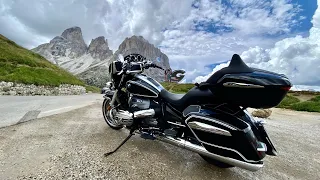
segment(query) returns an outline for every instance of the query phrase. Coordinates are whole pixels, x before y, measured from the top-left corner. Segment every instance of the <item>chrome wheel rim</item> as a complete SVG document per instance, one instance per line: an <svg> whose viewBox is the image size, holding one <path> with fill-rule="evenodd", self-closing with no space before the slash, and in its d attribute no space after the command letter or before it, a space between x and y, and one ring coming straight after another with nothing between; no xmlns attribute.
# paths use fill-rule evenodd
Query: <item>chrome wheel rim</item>
<svg viewBox="0 0 320 180"><path fill-rule="evenodd" d="M104 117L107 122L110 126L117 127L119 127L120 126L117 120L113 118L113 114L112 113L113 109L111 108L109 104L110 103L110 99L108 102L105 102L104 109Z"/></svg>

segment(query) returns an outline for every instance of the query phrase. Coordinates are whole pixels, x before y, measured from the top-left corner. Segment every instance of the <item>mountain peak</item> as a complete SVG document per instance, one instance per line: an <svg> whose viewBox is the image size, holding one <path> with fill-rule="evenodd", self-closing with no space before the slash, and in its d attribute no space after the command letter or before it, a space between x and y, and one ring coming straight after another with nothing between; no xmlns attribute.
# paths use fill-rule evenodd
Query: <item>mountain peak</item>
<svg viewBox="0 0 320 180"><path fill-rule="evenodd" d="M89 52L92 56L92 57L97 59L104 60L111 56L113 54L112 50L109 49L107 40L106 40L104 36L100 36L92 40L88 48L88 54Z"/></svg>
<svg viewBox="0 0 320 180"><path fill-rule="evenodd" d="M155 63L166 69L170 67L169 60L167 56L163 53L162 53L160 49L156 47L141 36L139 36L133 35L135 36L128 37L121 43L118 49L115 53L113 57L114 60L117 59L118 55L121 54L124 56L131 54L137 53L140 54L148 59L152 60ZM147 70L146 69L145 74L149 75L159 81L163 81L164 73L163 71L157 69L153 69L151 70ZM157 60L158 58L160 61L159 63Z"/></svg>
<svg viewBox="0 0 320 180"><path fill-rule="evenodd" d="M69 38L67 37L76 36L81 36L82 39L82 32L80 27L74 26L76 27L72 27L65 30L63 32L61 35L63 37L67 39Z"/></svg>
<svg viewBox="0 0 320 180"><path fill-rule="evenodd" d="M134 39L142 41L146 43L150 43L142 36L132 35L134 36L132 36L129 38L127 39Z"/></svg>

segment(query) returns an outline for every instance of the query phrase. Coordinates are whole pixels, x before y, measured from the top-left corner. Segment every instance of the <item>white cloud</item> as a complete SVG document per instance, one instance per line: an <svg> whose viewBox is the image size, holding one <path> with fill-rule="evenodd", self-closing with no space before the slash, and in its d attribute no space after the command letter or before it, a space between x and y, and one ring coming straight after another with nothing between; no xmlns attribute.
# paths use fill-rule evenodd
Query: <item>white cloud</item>
<svg viewBox="0 0 320 180"><path fill-rule="evenodd" d="M273 47L265 49L265 48L257 46L252 47L242 53L241 56L246 63L250 66L268 70L287 75L292 81L295 85L292 89L299 90L305 89L306 90L310 89L319 90L320 80L320 9L318 8L315 13L312 20L313 26L309 32L309 36L307 37L298 36L290 38L286 38L279 41L275 43ZM200 76L195 79L197 82L206 80L209 76ZM320 0L318 0L318 4L320 4ZM219 68L215 68L214 71L215 71Z"/></svg>
<svg viewBox="0 0 320 180"><path fill-rule="evenodd" d="M167 54L174 69L183 69L187 70L186 79L190 81L199 75L210 73L209 69L204 69L205 65L228 60L235 53L240 53L252 47L270 48L278 39L279 34L287 37L293 27L298 26L299 22L296 17L300 11L300 7L292 4L290 0L232 0L228 1L192 0L175 1L169 0L159 0L155 1L143 0L107 0L103 1L89 0L75 0L71 1L59 0L41 0L16 1L8 0L0 0L0 33L28 48L47 42L55 36L61 34L64 29L74 26L81 27L86 42L89 43L92 38L103 35L107 38L112 50L116 50L118 46L126 37L134 35L142 35L150 42L158 46Z"/></svg>
<svg viewBox="0 0 320 180"><path fill-rule="evenodd" d="M294 85L291 89L291 90L296 91L301 91L305 90L310 91L316 91L320 92L320 86L313 86L299 85Z"/></svg>
<svg viewBox="0 0 320 180"><path fill-rule="evenodd" d="M210 74L204 76L200 76L196 77L193 81L193 83L199 83L204 82L211 76L216 72L221 69L228 66L230 62L229 60L227 63L222 63L218 65L214 68Z"/></svg>
<svg viewBox="0 0 320 180"><path fill-rule="evenodd" d="M259 47L251 48L249 50L242 53L242 58L252 66L269 70L285 74L292 80L294 84L303 85L320 85L320 26L319 28L320 18L319 20L320 9L318 8L315 13L312 20L313 26L309 33L309 37L296 36L296 37L284 39L275 43L274 47L269 49L264 49Z"/></svg>

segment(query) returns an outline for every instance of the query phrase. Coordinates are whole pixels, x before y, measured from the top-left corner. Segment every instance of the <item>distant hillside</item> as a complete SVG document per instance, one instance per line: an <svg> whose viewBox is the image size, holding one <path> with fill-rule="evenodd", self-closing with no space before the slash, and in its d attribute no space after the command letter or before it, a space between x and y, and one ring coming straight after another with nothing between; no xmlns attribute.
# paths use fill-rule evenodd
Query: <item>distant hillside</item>
<svg viewBox="0 0 320 180"><path fill-rule="evenodd" d="M82 81L78 79L70 73L62 69L51 63L44 58L38 54L21 47L14 42L8 39L0 34L0 81L14 82L19 83L40 85L57 86L61 84L85 85Z"/></svg>

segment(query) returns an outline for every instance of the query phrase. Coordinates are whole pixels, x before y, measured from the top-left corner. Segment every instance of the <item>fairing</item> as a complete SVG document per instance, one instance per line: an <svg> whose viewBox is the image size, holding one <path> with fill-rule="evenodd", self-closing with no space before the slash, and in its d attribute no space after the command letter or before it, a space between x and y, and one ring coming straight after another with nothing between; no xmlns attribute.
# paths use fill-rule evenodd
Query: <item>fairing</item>
<svg viewBox="0 0 320 180"><path fill-rule="evenodd" d="M136 74L132 80L128 81L126 86L128 91L129 92L134 95L145 97L157 98L158 97L160 92L163 88L163 86L154 80L152 78L142 74Z"/></svg>

